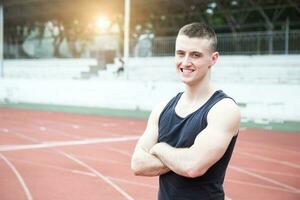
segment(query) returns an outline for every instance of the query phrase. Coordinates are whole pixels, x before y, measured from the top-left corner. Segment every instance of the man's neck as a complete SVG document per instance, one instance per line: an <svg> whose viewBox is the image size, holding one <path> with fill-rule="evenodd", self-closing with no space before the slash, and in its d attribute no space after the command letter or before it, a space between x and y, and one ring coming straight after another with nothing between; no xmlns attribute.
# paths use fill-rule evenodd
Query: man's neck
<svg viewBox="0 0 300 200"><path fill-rule="evenodd" d="M206 79L204 79L200 82L198 84L190 85L186 85L185 88L185 97L187 101L194 102L201 101L201 100L209 98L215 91L215 89L211 83L209 77L206 77Z"/></svg>
<svg viewBox="0 0 300 200"><path fill-rule="evenodd" d="M207 85L209 86L194 87L186 86L185 95L186 99L191 102L196 102L200 100L201 102L201 100L209 98L215 91L214 87L211 85Z"/></svg>

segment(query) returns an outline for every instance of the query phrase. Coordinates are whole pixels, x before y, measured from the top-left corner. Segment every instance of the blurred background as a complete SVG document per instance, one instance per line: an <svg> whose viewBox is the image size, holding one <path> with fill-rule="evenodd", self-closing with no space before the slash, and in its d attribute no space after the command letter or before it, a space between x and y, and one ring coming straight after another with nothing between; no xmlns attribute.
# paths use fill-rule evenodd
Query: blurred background
<svg viewBox="0 0 300 200"><path fill-rule="evenodd" d="M206 22L214 28L218 36L218 50L222 56L213 68L212 79L215 85L236 99L242 111L243 126L282 130L300 131L300 103L299 99L300 83L300 2L296 0L205 0L201 1L191 0L71 0L2 0L0 4L0 56L1 60L0 71L0 107L16 107L97 114L138 117L146 118L153 107L160 101L172 97L183 88L176 75L174 61L175 38L180 27L191 22Z"/></svg>

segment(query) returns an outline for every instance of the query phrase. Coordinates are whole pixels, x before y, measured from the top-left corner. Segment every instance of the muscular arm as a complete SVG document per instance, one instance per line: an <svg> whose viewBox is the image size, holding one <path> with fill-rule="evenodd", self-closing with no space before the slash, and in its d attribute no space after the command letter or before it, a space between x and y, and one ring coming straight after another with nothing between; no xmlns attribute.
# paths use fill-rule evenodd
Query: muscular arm
<svg viewBox="0 0 300 200"><path fill-rule="evenodd" d="M210 111L207 118L208 124L206 128L197 136L193 145L189 148L174 148L165 143L159 143L153 146L150 152L162 161L171 170L180 175L188 177L197 177L202 175L215 163L223 156L232 138L238 131L240 120L240 113L236 104L229 99L224 99L216 104Z"/></svg>
<svg viewBox="0 0 300 200"><path fill-rule="evenodd" d="M146 176L157 176L165 173L171 170L163 164L158 158L153 155L149 153L150 149L157 143L158 135L158 119L161 112L165 104L166 103L161 103L163 104L158 105L152 112L149 118L145 132L143 134L139 140L135 148L132 158L131 163L131 167L135 175Z"/></svg>

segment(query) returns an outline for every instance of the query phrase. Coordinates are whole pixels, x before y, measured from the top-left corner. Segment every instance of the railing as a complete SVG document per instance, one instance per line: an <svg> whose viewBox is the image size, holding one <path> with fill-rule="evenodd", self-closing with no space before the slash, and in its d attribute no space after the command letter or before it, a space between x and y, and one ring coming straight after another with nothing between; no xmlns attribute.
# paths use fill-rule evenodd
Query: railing
<svg viewBox="0 0 300 200"><path fill-rule="evenodd" d="M277 54L300 54L300 30L295 30L291 31L254 32L227 34L218 34L218 51L223 55L254 55ZM88 58L93 57L93 52L94 50L104 46L111 46L112 43L118 43L118 38L112 37L106 40L102 40L100 44L94 41L84 44L77 42L62 43L62 45L58 48L53 47L53 37L48 37L41 40L35 39L27 39L25 44L7 43L7 40L4 44L4 54L5 58L19 59L20 58L53 58L57 57L66 58L73 58L74 56L72 53L75 49L77 53L75 56L76 58ZM153 37L145 35L142 35L139 40L131 40L130 49L130 57L150 57L173 56L175 51L175 45L176 37ZM117 48L111 48L115 53L120 52ZM60 50L60 54L55 54L55 49ZM32 55L28 55L24 52L31 52ZM84 47L83 51L78 47ZM114 46L119 46L115 44Z"/></svg>
<svg viewBox="0 0 300 200"><path fill-rule="evenodd" d="M230 34L218 34L218 50L221 54L230 55L252 55L275 54L300 54L300 30L295 30L293 31L289 31L288 33L284 31L262 32L253 32ZM175 41L176 37L160 37L162 38L145 39L137 41L132 41L131 46L131 56L136 57L159 56L170 56L174 55L175 49Z"/></svg>

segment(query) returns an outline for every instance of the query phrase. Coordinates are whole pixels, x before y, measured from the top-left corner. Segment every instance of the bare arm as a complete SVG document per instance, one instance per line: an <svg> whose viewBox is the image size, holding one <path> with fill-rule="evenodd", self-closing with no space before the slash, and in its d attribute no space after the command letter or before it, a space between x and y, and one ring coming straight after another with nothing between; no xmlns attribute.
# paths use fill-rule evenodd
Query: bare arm
<svg viewBox="0 0 300 200"><path fill-rule="evenodd" d="M150 149L157 143L158 135L158 119L161 112L164 107L165 103L161 103L163 104L158 105L152 112L149 118L145 132L143 134L139 140L135 148L132 158L131 163L131 167L134 172L135 175L146 176L157 176L165 173L169 171L170 171L169 168L164 165L158 158L153 155L149 153Z"/></svg>
<svg viewBox="0 0 300 200"><path fill-rule="evenodd" d="M165 143L159 143L153 146L153 148L149 151L156 156L171 170L180 175L188 177L197 177L202 175L215 163L223 156L232 138L238 131L240 120L240 113L236 104L229 99L224 99L216 104L210 111L207 118L208 124L206 128L197 136L193 145L189 148L175 148Z"/></svg>

